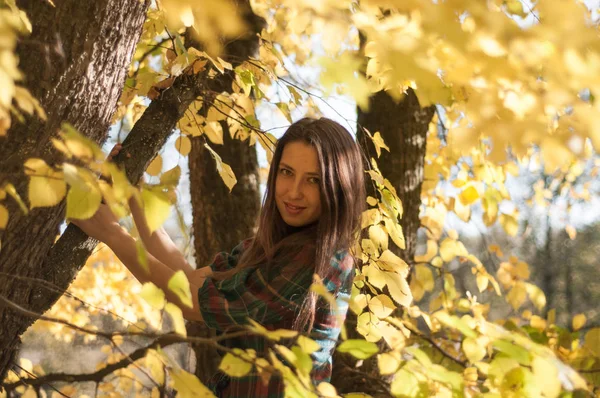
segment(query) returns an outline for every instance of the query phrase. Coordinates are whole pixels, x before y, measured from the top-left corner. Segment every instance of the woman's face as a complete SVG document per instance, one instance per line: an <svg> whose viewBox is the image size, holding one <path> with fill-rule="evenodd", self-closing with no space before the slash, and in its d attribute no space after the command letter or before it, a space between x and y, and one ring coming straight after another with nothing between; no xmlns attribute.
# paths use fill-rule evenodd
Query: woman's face
<svg viewBox="0 0 600 398"><path fill-rule="evenodd" d="M277 172L275 184L275 198L277 207L284 221L290 226L299 227L311 224L317 220L321 214L320 177L320 170L317 151L314 147L303 142L291 142L285 145Z"/></svg>

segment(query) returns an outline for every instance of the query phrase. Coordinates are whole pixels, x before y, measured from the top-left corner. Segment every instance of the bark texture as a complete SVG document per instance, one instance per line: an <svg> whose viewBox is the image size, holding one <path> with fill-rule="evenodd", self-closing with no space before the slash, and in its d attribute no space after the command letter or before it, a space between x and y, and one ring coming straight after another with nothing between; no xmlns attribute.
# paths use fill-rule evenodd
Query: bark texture
<svg viewBox="0 0 600 398"><path fill-rule="evenodd" d="M420 225L419 212L421 201L420 195L424 176L424 159L426 151L426 135L435 110L433 106L422 109L414 92L410 89L401 101L397 102L385 92L381 91L370 97L370 107L368 113L358 108L357 131L357 138L367 159L376 158L381 174L392 183L402 203L404 212L401 223L406 243L406 250L401 250L390 241L390 249L406 261L411 266L413 262L416 246L417 231ZM384 397L391 396L387 382L378 372L375 357L364 361L361 367L356 368L356 360L348 355L336 353L334 355L334 365L332 384L338 389L338 393L346 393L360 391L376 397ZM364 134L363 127L372 133L379 132L390 149L389 153L384 150L378 159L371 139ZM349 310L346 325L349 334L357 336L356 326L357 316ZM372 186L368 181L367 188L371 195L375 195Z"/></svg>
<svg viewBox="0 0 600 398"><path fill-rule="evenodd" d="M238 181L231 193L218 174L214 160L208 150L204 147L205 137L191 137L192 149L189 155L190 189L193 218L193 231L195 255L197 268L209 264L217 252L229 251L242 240L252 236L258 213L260 209L259 170L255 147L230 136L229 130L226 122L221 122L224 135L224 145L210 145L221 157L223 161L231 166ZM259 46L258 35L266 22L253 13L247 0L239 0L236 4L248 27L247 36L228 43L225 49L225 59L235 66L241 64L255 54ZM214 348L204 345L193 345L196 356L196 375L205 384L216 371L220 362L220 355ZM233 73L220 74L208 85L216 92L232 92ZM215 333L201 324L189 324L188 334L200 337L211 337ZM206 112L212 103L208 98L201 112Z"/></svg>
<svg viewBox="0 0 600 398"><path fill-rule="evenodd" d="M67 121L89 138L99 143L106 138L111 117L115 110L126 76L126 72L139 37L149 3L136 0L100 0L92 2L82 2L74 0L58 0L53 3L33 1L19 1L19 7L26 12L32 23L34 33L20 43L17 51L26 80L25 85L40 102L48 115L46 123L31 117L24 123L16 123L0 141L0 183L12 182L21 196L27 201L27 181L23 173L23 160L32 157L41 157L51 164L61 160L52 151L49 139L56 135L62 122ZM13 202L9 202L10 219L6 229L1 235L2 245L0 253L0 295L28 309L48 309L51 303L46 297L32 295L33 283L16 280L14 276L44 278L64 272L59 267L75 268L75 264L48 262L48 255L64 218L64 204L51 208L35 209L24 216ZM19 346L19 337L34 320L20 316L0 304L0 380L4 379ZM88 251L94 243L81 241Z"/></svg>
<svg viewBox="0 0 600 398"><path fill-rule="evenodd" d="M392 248L393 251L411 265L414 257L416 246L417 231L420 226L419 211L421 203L421 191L424 175L424 161L426 150L426 137L429 125L435 112L434 105L422 109L414 92L410 89L399 103L382 90L370 98L370 112L365 112L359 109L358 118L357 138L367 156L376 158L380 170L383 176L389 180L395 188L403 206L403 213L401 224L406 243L406 249ZM371 140L365 136L361 126L374 133L379 131L390 151L382 150L381 155L378 159Z"/></svg>

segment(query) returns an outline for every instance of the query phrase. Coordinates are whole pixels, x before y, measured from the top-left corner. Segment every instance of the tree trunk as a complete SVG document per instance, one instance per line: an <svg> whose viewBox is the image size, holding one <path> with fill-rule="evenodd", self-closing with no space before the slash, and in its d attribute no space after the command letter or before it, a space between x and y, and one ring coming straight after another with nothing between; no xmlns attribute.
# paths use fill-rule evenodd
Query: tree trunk
<svg viewBox="0 0 600 398"><path fill-rule="evenodd" d="M396 190L403 206L403 214L401 223L406 243L406 250L401 250L390 242L390 248L410 265L413 263L416 246L417 232L420 225L419 213L421 202L421 191L424 175L424 161L426 150L426 135L435 110L433 105L422 109L414 92L410 89L401 101L397 102L385 92L381 91L373 95L370 99L369 112L358 109L357 139L368 159L374 157L383 176L389 180ZM365 360L360 368L355 367L355 360L347 355L334 353L334 368L332 382L340 394L358 391L367 393L373 396L389 396L389 388L377 369L375 359ZM372 133L379 132L390 149L389 153L384 150L378 159L371 139L362 131L364 127ZM346 325L349 333L355 334L356 315L349 311ZM367 188L373 190L369 182Z"/></svg>
<svg viewBox="0 0 600 398"><path fill-rule="evenodd" d="M426 137L429 125L435 112L434 105L422 109L413 90L409 89L404 98L398 103L386 93L381 91L370 98L370 112L358 111L358 120L357 138L368 157L375 157L382 175L390 181L396 190L404 210L401 222L406 244L406 250L392 249L409 264L412 264L416 248L417 231L420 226L419 212L421 203L421 189L424 177L424 161L426 150ZM381 157L377 159L375 149L370 139L364 135L361 127L365 128L373 134L378 131L391 151L382 150Z"/></svg>
<svg viewBox="0 0 600 398"><path fill-rule="evenodd" d="M54 0L55 7L44 1L23 1L18 5L29 15L33 28L32 35L20 43L17 51L26 80L25 85L40 102L48 115L48 120L43 122L33 117L27 119L25 123L15 123L5 138L0 138L0 184L12 182L21 196L27 201L27 180L23 172L23 162L29 157L42 157L51 165L61 160L51 149L50 138L56 136L62 122L66 121L98 144L106 138L110 121L123 87L127 69L139 38L149 2L134 0L100 0L92 2L83 2L72 0ZM32 296L32 283L16 280L10 276L39 278L43 271L46 275L61 271L52 264L44 263L59 231L59 225L64 221L64 202L52 208L35 209L24 216L15 204L9 201L10 221L1 236L0 267L3 282L0 286L0 295L26 308L42 307L43 298ZM0 380L3 380L16 355L20 336L35 319L24 317L0 304Z"/></svg>
<svg viewBox="0 0 600 398"><path fill-rule="evenodd" d="M221 157L223 161L231 166L238 181L231 193L219 176L214 160L208 150L204 147L205 137L191 137L192 148L188 158L190 174L190 189L193 218L193 231L196 265L200 267L209 264L217 252L230 250L242 240L253 235L255 223L260 209L259 170L255 147L230 136L227 124L224 120L221 124L223 130L224 146L215 145L211 146ZM230 42L225 49L225 59L235 67L252 57L258 48L258 35L266 22L253 13L248 0L238 0L238 8L243 16L249 29L247 37ZM220 362L220 355L214 348L204 345L192 345L196 356L196 365L195 374L205 384L216 371ZM216 77L210 84L216 92L231 92L234 75L227 73ZM202 324L188 324L188 334L201 337L211 337L215 333ZM207 99L201 112L207 112L211 104Z"/></svg>

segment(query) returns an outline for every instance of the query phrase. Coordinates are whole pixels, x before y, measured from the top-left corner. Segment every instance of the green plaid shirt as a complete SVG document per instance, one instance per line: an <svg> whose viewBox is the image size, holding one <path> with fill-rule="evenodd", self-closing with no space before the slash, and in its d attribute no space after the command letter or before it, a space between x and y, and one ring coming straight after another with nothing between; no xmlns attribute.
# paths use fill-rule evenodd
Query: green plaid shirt
<svg viewBox="0 0 600 398"><path fill-rule="evenodd" d="M308 250L303 250L290 263L277 267L272 267L268 276L266 269L258 268L244 269L229 279L220 281L208 278L198 292L201 314L206 324L220 332L232 330L248 323L247 319L251 318L270 330L281 329L291 329L297 310L303 301L312 282L313 270L293 266L297 261L304 263L305 256L309 255ZM313 331L310 337L320 345L321 349L312 354L313 361L312 380L315 385L323 381L330 381L332 362L331 356L347 312L354 272L352 257L345 251L340 251L332 258L330 275L322 281L327 289L336 296L337 312L324 300L318 301ZM232 378L220 372L213 377L208 386L220 397L284 397L284 387L282 378L274 374L266 385L254 369L250 374L240 378ZM244 240L230 253L223 252L218 254L210 266L213 271L224 271L234 268L243 251L249 246L251 240ZM231 339L228 345L244 349L254 349L258 354L265 353L268 347L268 341L261 336L250 334L243 338Z"/></svg>

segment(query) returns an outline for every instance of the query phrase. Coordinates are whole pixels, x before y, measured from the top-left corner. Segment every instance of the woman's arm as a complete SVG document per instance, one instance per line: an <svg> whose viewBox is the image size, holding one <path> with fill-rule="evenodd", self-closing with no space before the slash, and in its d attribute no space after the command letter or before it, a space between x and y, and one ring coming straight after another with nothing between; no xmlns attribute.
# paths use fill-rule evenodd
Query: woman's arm
<svg viewBox="0 0 600 398"><path fill-rule="evenodd" d="M140 237L147 251L160 261L174 270L183 270L186 275L190 278L195 270L185 259L183 255L176 246L162 226L151 234L143 211L133 196L129 200L129 207Z"/></svg>
<svg viewBox="0 0 600 398"><path fill-rule="evenodd" d="M72 220L72 222L90 236L107 244L130 271L141 283L151 282L164 291L167 300L177 305L182 311L184 318L191 320L201 321L202 319L199 308L198 297L196 293L204 283L206 276L210 274L210 267L205 267L192 271L188 277L192 294L192 309L182 303L178 296L168 289L168 282L177 271L174 266L168 266L160 261L150 253L148 253L148 273L139 260L135 240L119 225L117 220L107 205L101 204L96 214L89 219L83 220Z"/></svg>
<svg viewBox="0 0 600 398"><path fill-rule="evenodd" d="M137 200L132 196L128 201L131 212L134 221L141 239L147 251L157 259L175 271L182 269L189 279L195 270L191 266L163 228L161 227L151 234L143 210L139 205ZM117 142L108 156L107 160L112 160L115 156L119 154L122 148L121 144Z"/></svg>

